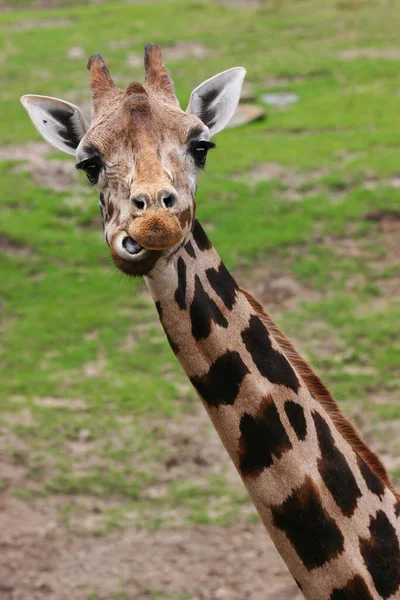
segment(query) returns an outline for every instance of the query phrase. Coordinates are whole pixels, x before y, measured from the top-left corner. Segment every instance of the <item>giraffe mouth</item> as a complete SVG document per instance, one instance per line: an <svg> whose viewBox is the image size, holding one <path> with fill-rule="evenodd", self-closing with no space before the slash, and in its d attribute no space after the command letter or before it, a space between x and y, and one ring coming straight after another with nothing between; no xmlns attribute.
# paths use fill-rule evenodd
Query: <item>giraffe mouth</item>
<svg viewBox="0 0 400 600"><path fill-rule="evenodd" d="M131 255L136 255L143 251L144 249L139 243L130 236L126 237L122 240L122 247Z"/></svg>
<svg viewBox="0 0 400 600"><path fill-rule="evenodd" d="M140 244L125 231L119 231L113 238L110 245L111 254L115 264L118 268L127 275L135 277L146 275L153 269L161 254L161 251L150 250L145 248Z"/></svg>
<svg viewBox="0 0 400 600"><path fill-rule="evenodd" d="M144 257L146 253L146 249L142 246L133 238L124 232L117 235L114 241L114 246L115 250L120 257L125 260L130 261L134 261L139 260Z"/></svg>

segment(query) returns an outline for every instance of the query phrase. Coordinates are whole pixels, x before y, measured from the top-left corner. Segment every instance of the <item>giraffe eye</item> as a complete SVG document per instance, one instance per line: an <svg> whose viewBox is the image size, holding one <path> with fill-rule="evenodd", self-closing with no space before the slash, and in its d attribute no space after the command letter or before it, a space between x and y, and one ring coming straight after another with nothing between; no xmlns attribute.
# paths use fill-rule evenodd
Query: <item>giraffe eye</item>
<svg viewBox="0 0 400 600"><path fill-rule="evenodd" d="M94 157L85 160L77 164L76 168L84 171L90 184L95 185L98 181L99 177L103 164L99 157Z"/></svg>
<svg viewBox="0 0 400 600"><path fill-rule="evenodd" d="M205 166L208 150L214 148L215 144L211 142L205 141L199 141L191 143L190 151L194 159L195 163L198 168L202 168Z"/></svg>

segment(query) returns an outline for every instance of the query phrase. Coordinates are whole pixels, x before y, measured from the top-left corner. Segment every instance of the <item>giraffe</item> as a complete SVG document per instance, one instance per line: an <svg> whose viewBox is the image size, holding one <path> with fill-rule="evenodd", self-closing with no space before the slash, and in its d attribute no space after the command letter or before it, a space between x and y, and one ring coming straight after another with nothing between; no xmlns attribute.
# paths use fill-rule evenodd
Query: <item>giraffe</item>
<svg viewBox="0 0 400 600"><path fill-rule="evenodd" d="M230 274L197 219L195 211L197 172L204 167L208 151L215 146L209 139L225 127L236 109L245 73L242 67L231 68L205 81L192 92L187 110L182 112L158 45L150 44L145 47L145 84L132 83L124 90L117 88L100 54L88 59L93 111L89 125L76 106L55 98L27 94L21 100L34 124L46 140L60 150L76 156L77 164L98 191L105 238L116 266L129 276L144 276L169 343L201 399L268 532L306 599L318 600L400 600L400 495L395 491L379 458L364 444L353 426L343 415L325 386L256 300L240 287Z"/></svg>

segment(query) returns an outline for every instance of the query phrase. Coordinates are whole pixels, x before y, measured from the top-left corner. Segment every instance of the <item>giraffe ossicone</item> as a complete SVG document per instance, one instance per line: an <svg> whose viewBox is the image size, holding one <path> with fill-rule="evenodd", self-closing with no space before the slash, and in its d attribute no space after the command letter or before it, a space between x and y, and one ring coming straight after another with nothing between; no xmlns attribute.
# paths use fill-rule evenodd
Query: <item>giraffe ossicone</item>
<svg viewBox="0 0 400 600"><path fill-rule="evenodd" d="M198 393L277 548L306 598L314 600L400 600L400 499L379 459L361 440L351 423L347 421L324 385L254 298L237 285L194 215L198 169L204 168L208 150L215 146L209 139L227 125L237 106L245 70L239 66L208 79L193 91L186 111L181 110L158 45L145 46L145 83L132 83L124 90L117 87L99 54L89 58L92 110L90 125L75 105L48 96L26 95L21 100L33 122L44 138L58 149L76 156L78 168L84 170L90 183L98 189L105 236L116 265L129 276L144 276L172 349Z"/></svg>

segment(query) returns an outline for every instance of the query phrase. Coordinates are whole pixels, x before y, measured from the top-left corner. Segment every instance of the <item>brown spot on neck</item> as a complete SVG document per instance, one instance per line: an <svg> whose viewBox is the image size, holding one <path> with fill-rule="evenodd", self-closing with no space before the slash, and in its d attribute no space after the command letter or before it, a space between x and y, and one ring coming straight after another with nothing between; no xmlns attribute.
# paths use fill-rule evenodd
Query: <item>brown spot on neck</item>
<svg viewBox="0 0 400 600"><path fill-rule="evenodd" d="M386 487L392 491L396 498L400 499L400 494L395 490L383 465L380 460L365 444L360 438L353 425L344 417L335 401L320 379L304 359L299 354L291 342L264 311L262 306L247 292L242 288L240 288L252 307L257 313L266 325L269 331L284 353L287 358L303 379L307 387L315 399L320 402L323 407L329 415L337 429L342 436L364 460L369 466L375 475L380 478Z"/></svg>

